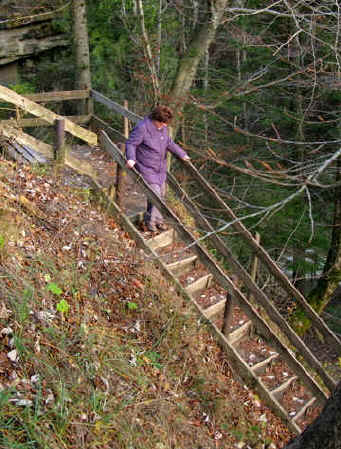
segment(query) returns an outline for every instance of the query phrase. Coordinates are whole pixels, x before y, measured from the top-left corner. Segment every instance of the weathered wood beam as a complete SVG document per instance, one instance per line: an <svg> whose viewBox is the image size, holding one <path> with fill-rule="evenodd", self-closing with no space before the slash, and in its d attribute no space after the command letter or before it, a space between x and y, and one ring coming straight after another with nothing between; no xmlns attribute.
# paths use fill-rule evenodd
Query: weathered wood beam
<svg viewBox="0 0 341 449"><path fill-rule="evenodd" d="M62 116L58 115L53 112L34 102L25 97L18 94L12 90L0 85L0 98L5 101L14 104L25 111L30 113L33 115L43 119L51 124L57 119L63 118ZM97 136L96 134L81 127L74 123L69 120L65 119L65 130L74 136L77 137L86 142L90 145L97 145Z"/></svg>
<svg viewBox="0 0 341 449"><path fill-rule="evenodd" d="M110 109L111 110L117 112L125 117L126 117L133 122L136 123L142 119L140 116L130 111L119 104L110 99L106 97L100 93L92 89L91 91L91 95L94 99L96 101L104 105Z"/></svg>
<svg viewBox="0 0 341 449"><path fill-rule="evenodd" d="M45 143L25 133L20 130L10 126L6 125L0 125L0 134L2 134L6 137L12 140L16 141L20 144L25 145L42 154L49 159L53 159L54 155L54 151L53 146Z"/></svg>
<svg viewBox="0 0 341 449"><path fill-rule="evenodd" d="M217 303L214 304L205 309L205 315L208 317L206 318L211 318L219 313L225 308L226 300L225 298Z"/></svg>
<svg viewBox="0 0 341 449"><path fill-rule="evenodd" d="M40 127L49 127L54 125L41 118L26 118L17 120L13 118L9 120L0 120L0 127L3 125L7 125L21 128ZM66 119L78 124L86 124L90 122L91 116L87 115L83 115L79 116L65 116Z"/></svg>
<svg viewBox="0 0 341 449"><path fill-rule="evenodd" d="M159 234L148 240L147 241L148 246L154 250L170 245L174 240L174 229L170 229L166 231Z"/></svg>
<svg viewBox="0 0 341 449"><path fill-rule="evenodd" d="M209 287L213 277L212 274L208 274L203 276L187 286L185 289L189 294L194 294L201 290L202 290Z"/></svg>
<svg viewBox="0 0 341 449"><path fill-rule="evenodd" d="M237 346L241 340L248 336L250 332L252 327L252 321L248 321L227 335L226 336L231 345ZM249 368L252 370L252 367Z"/></svg>
<svg viewBox="0 0 341 449"><path fill-rule="evenodd" d="M57 91L45 92L33 94L28 94L24 96L32 101L39 103L42 102L59 102L63 101L70 100L86 99L90 97L90 90L74 90L72 91Z"/></svg>

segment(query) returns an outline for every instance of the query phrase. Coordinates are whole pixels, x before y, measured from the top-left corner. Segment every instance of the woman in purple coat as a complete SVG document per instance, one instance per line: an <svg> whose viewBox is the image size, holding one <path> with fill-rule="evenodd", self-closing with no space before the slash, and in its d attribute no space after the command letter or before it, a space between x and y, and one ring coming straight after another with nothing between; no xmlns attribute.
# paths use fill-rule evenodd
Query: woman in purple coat
<svg viewBox="0 0 341 449"><path fill-rule="evenodd" d="M184 150L173 141L168 134L167 126L170 122L173 116L172 110L165 106L160 105L153 110L150 115L141 120L132 131L126 143L127 168L135 167L143 177L150 187L156 193L163 199L165 194L165 184L167 173L167 151L169 151L181 159L189 161L189 157ZM155 232L158 229L163 230L167 229L163 221L163 218L159 210L148 200L147 203L147 210L145 216L145 223L149 231Z"/></svg>

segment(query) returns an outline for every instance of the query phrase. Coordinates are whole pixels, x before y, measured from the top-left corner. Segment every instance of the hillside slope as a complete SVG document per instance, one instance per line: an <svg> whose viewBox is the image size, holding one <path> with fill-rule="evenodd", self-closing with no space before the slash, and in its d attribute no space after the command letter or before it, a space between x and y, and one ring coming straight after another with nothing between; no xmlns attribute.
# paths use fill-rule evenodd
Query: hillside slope
<svg viewBox="0 0 341 449"><path fill-rule="evenodd" d="M0 225L0 394L0 448L196 449L223 448L281 448L291 435L281 423L250 390L238 382L236 373L231 372L228 361L190 305L180 298L175 293L115 221L92 204L90 192L83 180L69 172L60 172L57 177L50 168L16 165L1 158L0 167L1 220Z"/></svg>

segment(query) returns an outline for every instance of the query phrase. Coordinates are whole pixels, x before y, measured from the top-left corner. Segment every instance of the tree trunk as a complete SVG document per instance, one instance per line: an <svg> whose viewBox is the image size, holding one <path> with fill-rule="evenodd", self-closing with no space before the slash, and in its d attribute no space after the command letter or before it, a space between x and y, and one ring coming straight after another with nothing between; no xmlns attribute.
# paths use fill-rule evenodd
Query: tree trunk
<svg viewBox="0 0 341 449"><path fill-rule="evenodd" d="M181 112L186 102L186 98L191 87L199 64L202 58L208 50L215 37L217 28L221 21L228 0L217 0L208 2L210 10L207 13L206 20L200 23L197 27L194 35L191 41L187 47L186 52L180 61L176 77L174 81L173 86L170 93L171 105L176 112ZM173 135L175 136L179 125L180 115L176 114L173 121Z"/></svg>
<svg viewBox="0 0 341 449"><path fill-rule="evenodd" d="M159 81L152 51L148 34L145 26L144 13L143 5L142 0L137 0L137 9L139 17L141 30L142 39L145 56L152 80L154 102L156 105L160 97L160 90ZM161 15L160 17L160 25L161 23Z"/></svg>
<svg viewBox="0 0 341 449"><path fill-rule="evenodd" d="M328 400L321 413L312 424L307 427L304 432L293 439L284 449L341 449L341 381L336 388L332 396Z"/></svg>
<svg viewBox="0 0 341 449"><path fill-rule="evenodd" d="M85 0L73 0L73 24L74 48L76 67L76 74L75 89L91 89L91 77L90 64L89 47L87 23L86 2ZM86 100L80 104L79 111L80 114L87 114L92 113L92 106L91 102Z"/></svg>
<svg viewBox="0 0 341 449"><path fill-rule="evenodd" d="M331 241L326 262L324 268L323 273L316 286L308 296L307 299L312 308L319 314L321 314L331 299L334 292L340 283L341 277L341 187L335 187L334 204L334 215L333 220ZM310 328L311 322L300 309L294 314L292 321L298 332L302 335ZM337 169L335 182L338 183L341 179L341 161L337 160Z"/></svg>

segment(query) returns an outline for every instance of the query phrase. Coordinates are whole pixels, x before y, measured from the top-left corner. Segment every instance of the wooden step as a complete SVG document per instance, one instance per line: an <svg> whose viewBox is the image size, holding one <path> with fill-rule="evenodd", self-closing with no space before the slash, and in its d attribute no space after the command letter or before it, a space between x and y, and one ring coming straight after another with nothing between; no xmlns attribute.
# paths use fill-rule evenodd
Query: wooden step
<svg viewBox="0 0 341 449"><path fill-rule="evenodd" d="M271 394L278 397L279 396L284 393L284 392L297 378L298 377L294 375L286 380L286 381L279 386L272 390L271 389Z"/></svg>
<svg viewBox="0 0 341 449"><path fill-rule="evenodd" d="M172 263L166 265L169 270L174 274L176 275L178 274L182 274L193 269L198 258L196 255L194 255Z"/></svg>
<svg viewBox="0 0 341 449"><path fill-rule="evenodd" d="M293 422L295 422L304 415L309 407L313 405L317 398L313 397L308 401L303 405L303 406L296 414L292 419Z"/></svg>
<svg viewBox="0 0 341 449"><path fill-rule="evenodd" d="M173 229L169 229L169 230L163 232L148 240L147 241L147 245L153 250L159 249L167 246L173 243L174 241L174 237L175 233Z"/></svg>
<svg viewBox="0 0 341 449"><path fill-rule="evenodd" d="M271 362L279 357L279 354L277 353L275 354L273 354L266 359L262 361L257 363L251 367L251 369L255 374L259 375L263 373L268 365L272 363Z"/></svg>
<svg viewBox="0 0 341 449"><path fill-rule="evenodd" d="M252 327L252 321L248 321L227 335L228 342L234 346L235 346L243 339L248 336L250 332Z"/></svg>
<svg viewBox="0 0 341 449"><path fill-rule="evenodd" d="M209 307L205 309L204 308L204 313L207 318L212 319L212 317L213 317L223 310L224 310L226 299L224 299L214 304Z"/></svg>
<svg viewBox="0 0 341 449"><path fill-rule="evenodd" d="M185 288L185 291L190 295L192 295L203 289L208 288L213 277L212 274L208 274L204 276L203 276L192 283Z"/></svg>

